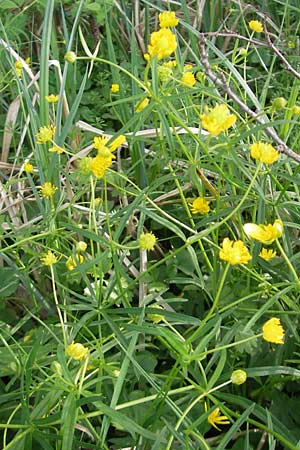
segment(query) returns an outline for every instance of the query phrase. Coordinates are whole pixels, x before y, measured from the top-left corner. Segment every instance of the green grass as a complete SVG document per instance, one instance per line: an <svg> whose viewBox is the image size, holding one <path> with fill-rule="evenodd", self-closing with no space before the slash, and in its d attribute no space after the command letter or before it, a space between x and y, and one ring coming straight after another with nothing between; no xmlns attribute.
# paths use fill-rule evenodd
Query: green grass
<svg viewBox="0 0 300 450"><path fill-rule="evenodd" d="M51 0L28 3L4 1L0 6L0 135L2 146L1 170L0 329L0 446L5 450L149 449L154 450L201 449L263 450L300 448L299 377L299 249L299 171L298 164L299 116L291 109L298 105L299 78L288 71L283 58L271 49L264 33L252 33L247 22L265 19L271 42L296 71L299 62L298 35L299 11L296 1L260 1L245 8L238 2L173 2L171 6L180 21L175 30L178 48L168 59L146 61L143 56L153 32L159 30L158 13L167 9L164 2L103 2L59 2ZM94 137L102 133L115 138L125 134L127 142L114 152L115 158L103 176L97 178L87 167L97 151L92 146ZM283 222L283 233L266 248L276 250L277 256L267 262L259 256L263 244L245 235L244 223L273 224L277 218ZM237 122L214 137L202 128L204 112L218 104L226 104ZM263 164L250 157L250 145L261 140L276 146L279 138L294 152L291 157L283 152L274 164ZM223 239L242 240L252 258L247 264L232 265L219 258ZM268 342L262 338L262 326L273 317L279 318L285 331L284 345ZM53 143L36 144L39 128L55 124L54 142L65 150L61 154L49 152ZM209 201L209 214L192 214L191 204L199 196ZM150 231L157 237L154 248L147 251L140 248L139 237ZM213 428L207 418L217 407L229 423ZM191 88L180 83L187 63L197 82ZM231 374L239 368L247 372L247 380L241 385L232 383ZM50 198L41 197L40 190L46 181L57 188ZM40 259L50 250L57 261L48 267ZM210 73L199 43L204 33ZM285 97L286 103L281 110L274 108L274 98ZM214 82L210 74L228 82L229 91ZM58 103L48 103L44 97L51 93L59 95ZM137 104L147 97L150 103L140 112L136 112ZM70 350L72 342L80 344L78 360ZM70 64L64 57L70 51L77 53L76 61ZM176 59L176 66L166 71L162 62ZM23 61L22 73L19 77L15 63L20 56ZM35 167L32 173L24 171L25 160ZM119 93L110 93L112 83L120 84ZM87 249L78 251L78 241L84 241ZM68 270L66 262L73 261L74 269ZM275 140L270 138L268 127L272 127ZM30 55L29 66L23 63Z"/></svg>

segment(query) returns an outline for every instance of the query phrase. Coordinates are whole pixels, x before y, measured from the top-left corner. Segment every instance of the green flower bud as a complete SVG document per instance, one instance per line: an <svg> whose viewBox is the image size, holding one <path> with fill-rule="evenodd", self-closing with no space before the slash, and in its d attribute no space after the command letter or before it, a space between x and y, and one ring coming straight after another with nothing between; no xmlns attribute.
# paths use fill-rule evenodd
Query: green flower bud
<svg viewBox="0 0 300 450"><path fill-rule="evenodd" d="M77 57L75 53L75 52L70 51L65 54L64 59L68 62L72 64L76 61Z"/></svg>
<svg viewBox="0 0 300 450"><path fill-rule="evenodd" d="M238 55L242 57L246 57L248 52L247 53L247 49L245 48L241 48L238 53Z"/></svg>
<svg viewBox="0 0 300 450"><path fill-rule="evenodd" d="M287 101L286 99L282 97L277 97L279 98L275 98L272 102L272 108L277 111L282 109L286 107L287 103Z"/></svg>
<svg viewBox="0 0 300 450"><path fill-rule="evenodd" d="M60 376L62 375L62 368L60 363L56 361L53 361L51 364L51 368L53 371L55 373Z"/></svg>
<svg viewBox="0 0 300 450"><path fill-rule="evenodd" d="M246 381L247 377L247 373L243 370L240 369L233 371L230 378L233 384L239 385L243 384Z"/></svg>
<svg viewBox="0 0 300 450"><path fill-rule="evenodd" d="M298 115L299 113L300 115L300 106L294 105L291 110L292 114Z"/></svg>

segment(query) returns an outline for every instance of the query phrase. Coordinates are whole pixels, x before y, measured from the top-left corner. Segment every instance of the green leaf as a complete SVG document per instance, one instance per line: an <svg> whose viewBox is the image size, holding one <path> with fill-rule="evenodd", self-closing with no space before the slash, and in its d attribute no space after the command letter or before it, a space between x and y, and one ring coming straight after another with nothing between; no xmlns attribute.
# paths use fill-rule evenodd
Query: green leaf
<svg viewBox="0 0 300 450"><path fill-rule="evenodd" d="M19 284L19 281L14 269L7 267L0 267L0 298L6 298L13 294L16 290Z"/></svg>

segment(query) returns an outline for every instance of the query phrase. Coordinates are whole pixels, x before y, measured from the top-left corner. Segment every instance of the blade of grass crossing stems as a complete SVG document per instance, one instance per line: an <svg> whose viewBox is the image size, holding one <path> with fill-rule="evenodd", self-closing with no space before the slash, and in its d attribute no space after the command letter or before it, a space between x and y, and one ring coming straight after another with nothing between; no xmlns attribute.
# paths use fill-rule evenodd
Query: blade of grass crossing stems
<svg viewBox="0 0 300 450"><path fill-rule="evenodd" d="M49 93L49 60L50 50L51 34L52 24L54 5L54 0L48 0L46 4L44 16L43 26L42 41L41 52L40 75L39 85L40 91L40 121L43 127L49 124L49 105L45 98ZM41 158L43 169L46 170L48 165L48 153L44 145L40 145L39 149L41 153Z"/></svg>

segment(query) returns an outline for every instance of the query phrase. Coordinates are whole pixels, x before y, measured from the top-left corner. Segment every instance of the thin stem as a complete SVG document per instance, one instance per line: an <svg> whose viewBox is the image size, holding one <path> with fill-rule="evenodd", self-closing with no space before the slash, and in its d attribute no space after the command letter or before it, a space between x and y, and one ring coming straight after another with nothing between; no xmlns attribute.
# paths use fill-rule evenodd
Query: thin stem
<svg viewBox="0 0 300 450"><path fill-rule="evenodd" d="M64 344L65 349L67 345L67 340L66 336L65 325L60 309L58 300L57 295L56 289L54 272L53 267L54 266L50 265L51 276L53 293L55 303L57 311L61 325L62 329Z"/></svg>
<svg viewBox="0 0 300 450"><path fill-rule="evenodd" d="M300 285L299 277L298 276L294 268L285 252L278 239L276 239L276 243L279 250L281 254L285 260L289 268L293 275L294 279L296 283L296 284Z"/></svg>

